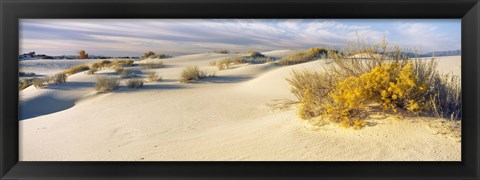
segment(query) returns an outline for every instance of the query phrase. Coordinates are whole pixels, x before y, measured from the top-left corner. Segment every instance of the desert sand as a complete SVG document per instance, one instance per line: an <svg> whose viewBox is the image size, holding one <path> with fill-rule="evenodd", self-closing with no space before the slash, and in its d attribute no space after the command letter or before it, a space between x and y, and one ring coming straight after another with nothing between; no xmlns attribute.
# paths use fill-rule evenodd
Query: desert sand
<svg viewBox="0 0 480 180"><path fill-rule="evenodd" d="M319 128L313 128L296 117L295 106L281 110L272 109L269 105L277 100L286 99L295 100L285 79L294 70L311 69L320 71L328 60L319 60L291 66L282 66L270 63L262 64L239 65L227 70L218 71L216 67L209 66L210 61L236 55L205 53L192 55L179 56L162 60L166 67L153 70L163 77L162 81L145 84L144 88L134 89L127 89L123 80L119 89L109 93L96 93L94 89L95 83L95 75L88 75L82 72L69 76L66 84L52 85L42 89L28 88L20 92L20 145L19 160L24 161L219 161L350 161L461 161L461 143L459 138L440 131L437 127L443 122L439 119L422 117L410 117L401 119L388 115L379 115L366 119L369 125L360 130L343 128L334 124L329 124ZM178 78L182 69L189 65L197 65L203 70L217 73L215 77L188 84L179 83ZM439 69L442 73L460 73L460 56L438 57ZM262 53L268 56L279 57L295 52L291 50L279 50ZM101 70L97 74L113 74L111 70ZM148 61L157 61L148 59L137 63Z"/></svg>

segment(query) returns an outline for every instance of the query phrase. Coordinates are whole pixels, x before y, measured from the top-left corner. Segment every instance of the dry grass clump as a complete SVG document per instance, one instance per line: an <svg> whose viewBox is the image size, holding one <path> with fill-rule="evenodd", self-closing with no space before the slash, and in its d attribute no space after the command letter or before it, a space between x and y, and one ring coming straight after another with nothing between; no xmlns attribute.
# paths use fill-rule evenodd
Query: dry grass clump
<svg viewBox="0 0 480 180"><path fill-rule="evenodd" d="M215 61L215 64L219 70L223 70L228 69L233 65L250 63L248 64L259 64L263 63L272 62L274 59L268 57L260 56L244 56L242 57L225 58L218 61ZM210 65L214 64L211 61Z"/></svg>
<svg viewBox="0 0 480 180"><path fill-rule="evenodd" d="M151 69L160 68L164 67L164 65L163 61L149 61L147 62L139 65L143 68L146 69Z"/></svg>
<svg viewBox="0 0 480 180"><path fill-rule="evenodd" d="M112 61L111 65L114 66L118 66L123 67L132 66L134 62L133 60L126 59L124 60L118 60Z"/></svg>
<svg viewBox="0 0 480 180"><path fill-rule="evenodd" d="M99 70L103 68L112 66L112 61L108 60L101 60L101 61L93 63L90 67L90 69L97 70Z"/></svg>
<svg viewBox="0 0 480 180"><path fill-rule="evenodd" d="M114 69L115 72L118 73L125 71L123 70L125 69L121 66L115 66Z"/></svg>
<svg viewBox="0 0 480 180"><path fill-rule="evenodd" d="M20 81L19 79L19 84L18 88L19 86L19 91L23 90L27 88L32 85L32 81L35 79L21 79Z"/></svg>
<svg viewBox="0 0 480 180"><path fill-rule="evenodd" d="M291 91L300 101L297 114L301 119L312 121L322 120L335 122L347 127L361 128L366 125L363 120L368 114L371 107L383 110L398 113L400 109L403 113L433 115L440 117L451 116L453 120L461 118L461 95L460 82L457 78L447 77L440 75L433 60L416 60L394 55L399 53L398 47L393 54L393 59L387 59L386 42L382 42L382 46L363 46L359 49L351 48L349 53L341 53L330 51L329 57L333 59L333 64L326 66L324 72L306 71L299 72L293 71L291 77L287 79L291 86ZM356 58L345 54L357 54L366 52L372 58ZM377 52L383 52L379 57Z"/></svg>
<svg viewBox="0 0 480 180"><path fill-rule="evenodd" d="M99 70L91 69L86 72L87 75L93 75L94 74Z"/></svg>
<svg viewBox="0 0 480 180"><path fill-rule="evenodd" d="M64 83L66 82L67 76L65 73L58 73L56 74L51 77L50 78L50 82L57 84Z"/></svg>
<svg viewBox="0 0 480 180"><path fill-rule="evenodd" d="M95 89L97 92L107 92L115 90L119 87L120 81L120 79L119 78L104 76L99 76L96 78L96 82Z"/></svg>
<svg viewBox="0 0 480 180"><path fill-rule="evenodd" d="M40 89L46 86L47 84L48 86L49 80L50 79L44 78L35 78L32 80L32 84L35 88Z"/></svg>
<svg viewBox="0 0 480 180"><path fill-rule="evenodd" d="M72 67L64 71L64 72L66 75L70 75L80 72L85 71L90 69L91 68L87 65L83 64L81 65L77 65L79 66Z"/></svg>
<svg viewBox="0 0 480 180"><path fill-rule="evenodd" d="M286 56L280 59L278 62L283 65L291 65L303 63L311 61L316 59L323 58L327 57L328 51L327 49L321 48L311 48L303 52L301 52Z"/></svg>
<svg viewBox="0 0 480 180"><path fill-rule="evenodd" d="M162 79L162 77L158 75L155 71L148 71L147 74L147 80L150 82L161 81Z"/></svg>
<svg viewBox="0 0 480 180"><path fill-rule="evenodd" d="M122 71L120 71L120 78L127 78L136 77L136 75L134 71L127 69L122 69Z"/></svg>
<svg viewBox="0 0 480 180"><path fill-rule="evenodd" d="M138 88L143 87L144 83L145 82L141 79L130 79L126 81L126 87L129 88Z"/></svg>
<svg viewBox="0 0 480 180"><path fill-rule="evenodd" d="M196 66L187 66L186 68L182 70L180 77L180 82L183 83L188 83L192 81L197 81L204 78L208 77L212 77L216 75L214 74L210 74L210 76L207 72L199 70L200 69Z"/></svg>

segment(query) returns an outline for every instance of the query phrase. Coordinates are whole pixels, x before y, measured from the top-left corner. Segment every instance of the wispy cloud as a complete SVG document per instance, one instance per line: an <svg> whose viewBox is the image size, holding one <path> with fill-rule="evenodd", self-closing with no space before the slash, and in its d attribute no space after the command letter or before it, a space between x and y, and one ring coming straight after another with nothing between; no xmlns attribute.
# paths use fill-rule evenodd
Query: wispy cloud
<svg viewBox="0 0 480 180"><path fill-rule="evenodd" d="M421 47L423 51L434 50L459 49L460 45L460 20L445 25L442 20L436 20L417 22L413 20L397 20L393 21L377 20L332 20L310 19L272 19L268 20L240 19L229 20L223 19L210 19L206 20L198 19L169 19L153 20L147 19L109 20L104 19L96 20L44 20L40 19L30 20L21 20L20 45L21 52L35 51L52 55L69 54L74 54L80 49L84 49L91 54L106 55L140 55L144 52L149 50L166 53L180 54L202 52L220 49L229 49L233 51L286 49L293 48L300 49L318 46L341 47L348 41L354 40L357 35L373 41L379 41L384 37L406 48Z"/></svg>

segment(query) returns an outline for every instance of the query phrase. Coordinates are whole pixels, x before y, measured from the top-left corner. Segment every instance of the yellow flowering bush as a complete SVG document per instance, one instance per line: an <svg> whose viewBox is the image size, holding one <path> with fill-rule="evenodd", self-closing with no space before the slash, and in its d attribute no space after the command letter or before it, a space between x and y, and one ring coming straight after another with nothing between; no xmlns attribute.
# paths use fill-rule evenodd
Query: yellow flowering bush
<svg viewBox="0 0 480 180"><path fill-rule="evenodd" d="M360 114L364 113L366 105L373 103L379 103L384 110L390 110L397 112L397 108L402 108L414 113L418 113L425 108L425 99L423 98L426 94L426 85L422 83L415 77L412 63L407 63L393 62L375 67L369 72L357 77L352 76L334 83L332 88L323 102L320 103L313 100L313 89L305 88L297 113L300 118L305 119L320 116L325 117L346 127L362 127L366 124L358 118ZM316 109L313 107L318 107L319 103L321 107Z"/></svg>

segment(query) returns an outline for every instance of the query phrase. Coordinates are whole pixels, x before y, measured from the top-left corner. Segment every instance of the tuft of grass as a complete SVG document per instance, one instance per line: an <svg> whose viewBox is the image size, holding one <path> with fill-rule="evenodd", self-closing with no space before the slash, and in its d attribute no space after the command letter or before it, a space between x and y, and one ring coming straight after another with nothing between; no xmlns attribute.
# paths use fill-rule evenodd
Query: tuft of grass
<svg viewBox="0 0 480 180"><path fill-rule="evenodd" d="M66 82L67 76L66 74L62 72L63 73L58 73L54 75L51 78L50 76L50 81L53 83L57 84L64 83Z"/></svg>
<svg viewBox="0 0 480 180"><path fill-rule="evenodd" d="M216 75L214 74L210 74L210 75L204 71L200 71L198 67L196 66L187 66L186 68L182 70L180 77L180 82L183 83L188 83L192 81L197 81L204 78L209 77L213 77Z"/></svg>
<svg viewBox="0 0 480 180"><path fill-rule="evenodd" d="M307 62L324 57L328 54L328 50L323 48L311 48L303 52L301 52L286 56L282 58L278 61L281 65L291 65L303 63Z"/></svg>
<svg viewBox="0 0 480 180"><path fill-rule="evenodd" d="M129 88L138 88L143 87L144 83L145 82L141 79L130 79L126 81L126 87Z"/></svg>
<svg viewBox="0 0 480 180"><path fill-rule="evenodd" d="M23 90L27 88L32 85L32 83L33 79L23 79L19 80L19 91Z"/></svg>
<svg viewBox="0 0 480 180"><path fill-rule="evenodd" d="M120 73L124 71L124 68L121 66L116 66L115 65L114 70L116 73Z"/></svg>
<svg viewBox="0 0 480 180"><path fill-rule="evenodd" d="M153 69L160 68L164 67L164 65L163 61L147 61L146 63L140 64L141 67L145 69Z"/></svg>
<svg viewBox="0 0 480 180"><path fill-rule="evenodd" d="M147 78L149 82L161 81L162 79L162 77L158 75L155 71L148 71L147 74Z"/></svg>
<svg viewBox="0 0 480 180"><path fill-rule="evenodd" d="M96 78L96 82L95 89L97 92L107 92L112 91L118 89L120 83L120 79L119 78L104 76L99 76Z"/></svg>
<svg viewBox="0 0 480 180"><path fill-rule="evenodd" d="M87 71L86 74L88 75L92 75L96 73L97 71L98 70L91 69Z"/></svg>
<svg viewBox="0 0 480 180"><path fill-rule="evenodd" d="M215 64L219 70L223 70L228 69L233 65L240 64L247 64L245 63L255 64L271 62L274 60L271 58L266 57L262 56L246 56L242 57L224 58L220 60L215 62ZM214 63L210 63L211 66Z"/></svg>
<svg viewBox="0 0 480 180"><path fill-rule="evenodd" d="M49 82L49 79L45 78L35 78L32 80L32 84L35 88L40 89L44 88Z"/></svg>
<svg viewBox="0 0 480 180"><path fill-rule="evenodd" d="M136 76L134 72L130 70L126 69L123 69L120 73L120 78L123 78L121 79L126 78L134 77Z"/></svg>
<svg viewBox="0 0 480 180"><path fill-rule="evenodd" d="M83 64L81 65L77 65L79 66L72 67L64 71L64 72L66 75L70 75L80 72L89 70L91 68L87 65Z"/></svg>
<svg viewBox="0 0 480 180"><path fill-rule="evenodd" d="M101 60L101 61L93 63L90 67L90 69L97 70L99 70L106 67L110 67L112 65L112 61L108 60Z"/></svg>
<svg viewBox="0 0 480 180"><path fill-rule="evenodd" d="M171 58L172 56L171 55L163 54L156 54L158 55L153 55L148 57L148 58L157 59L162 59Z"/></svg>

